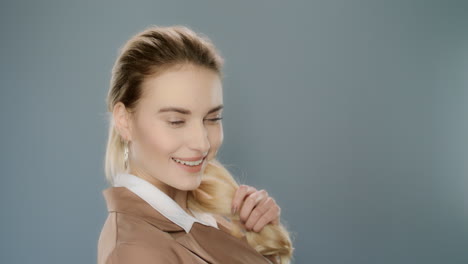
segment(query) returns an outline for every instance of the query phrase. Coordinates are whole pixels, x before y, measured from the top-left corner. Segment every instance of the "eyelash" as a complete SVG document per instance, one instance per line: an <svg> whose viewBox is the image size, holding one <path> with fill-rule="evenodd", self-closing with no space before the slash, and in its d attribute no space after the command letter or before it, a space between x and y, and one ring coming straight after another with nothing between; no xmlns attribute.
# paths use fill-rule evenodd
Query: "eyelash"
<svg viewBox="0 0 468 264"><path fill-rule="evenodd" d="M185 122L183 121L175 121L173 122L167 122L171 125L177 125ZM208 119L207 120L215 122L223 119L221 116L220 118Z"/></svg>

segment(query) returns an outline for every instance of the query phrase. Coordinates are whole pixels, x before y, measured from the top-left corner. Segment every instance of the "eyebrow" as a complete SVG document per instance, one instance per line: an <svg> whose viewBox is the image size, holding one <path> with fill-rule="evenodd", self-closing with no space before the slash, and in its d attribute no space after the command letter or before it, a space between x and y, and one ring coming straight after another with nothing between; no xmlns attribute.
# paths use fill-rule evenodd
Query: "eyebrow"
<svg viewBox="0 0 468 264"><path fill-rule="evenodd" d="M178 107L164 107L159 110L158 113L169 112L178 112L178 113L190 115L192 113L190 110ZM223 109L224 105L222 104L210 109L207 114L209 114L217 111Z"/></svg>

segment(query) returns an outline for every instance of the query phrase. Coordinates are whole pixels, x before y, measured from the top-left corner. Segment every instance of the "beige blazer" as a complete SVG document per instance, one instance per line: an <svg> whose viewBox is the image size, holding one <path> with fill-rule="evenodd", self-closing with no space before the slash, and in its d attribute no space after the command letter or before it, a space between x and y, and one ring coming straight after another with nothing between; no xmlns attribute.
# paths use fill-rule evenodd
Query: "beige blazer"
<svg viewBox="0 0 468 264"><path fill-rule="evenodd" d="M174 264L179 263L202 264L210 263L235 264L278 264L279 262L276 258L263 256L248 244L246 238L239 239L229 234L229 222L219 216L215 216L219 229L196 222L195 221L190 232L186 233L184 229L167 218L152 207L145 201L125 187L110 187L102 191L107 205L108 215L103 226L99 237L97 249L97 264Z"/></svg>

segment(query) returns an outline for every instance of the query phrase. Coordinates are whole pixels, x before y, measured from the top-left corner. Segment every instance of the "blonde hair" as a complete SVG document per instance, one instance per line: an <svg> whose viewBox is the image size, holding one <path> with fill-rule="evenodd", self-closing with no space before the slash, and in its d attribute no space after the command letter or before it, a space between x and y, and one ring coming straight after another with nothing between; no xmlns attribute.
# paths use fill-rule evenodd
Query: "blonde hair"
<svg viewBox="0 0 468 264"><path fill-rule="evenodd" d="M122 46L112 69L112 76L106 102L108 113L112 113L116 103L122 102L130 113L134 112L142 94L141 84L147 76L161 75L164 71L188 64L204 67L213 70L222 78L222 68L224 61L208 37L202 34L197 34L187 27L178 25L165 27L152 25L135 35ZM212 159L208 164L203 174L200 186L195 190L189 191L187 205L191 209L199 210L227 217L232 222L231 235L240 238L245 235L249 244L257 251L265 256L272 255L278 256L282 264L290 262L294 250L289 233L283 224L267 224L259 233L250 231L242 232L243 228L238 215L232 215L230 210L233 197L239 185L229 171L216 159ZM109 115L109 131L105 159L105 171L107 182L113 185L113 176L121 172L126 172L123 160L124 141L116 129L111 115Z"/></svg>

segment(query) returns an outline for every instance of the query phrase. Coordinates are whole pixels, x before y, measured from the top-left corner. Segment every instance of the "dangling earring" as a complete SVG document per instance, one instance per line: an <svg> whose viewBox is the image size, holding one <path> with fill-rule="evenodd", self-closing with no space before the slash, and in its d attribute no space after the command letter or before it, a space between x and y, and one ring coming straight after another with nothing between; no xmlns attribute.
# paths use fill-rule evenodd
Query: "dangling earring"
<svg viewBox="0 0 468 264"><path fill-rule="evenodd" d="M128 151L129 153L128 145L128 141L125 141L124 144L124 167L126 171L128 168Z"/></svg>

